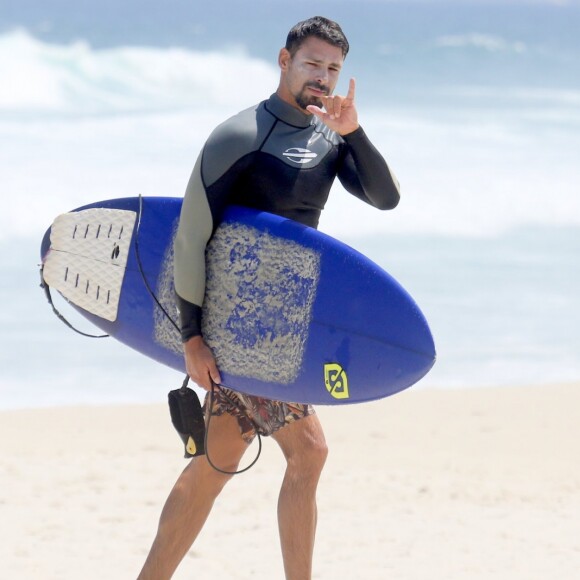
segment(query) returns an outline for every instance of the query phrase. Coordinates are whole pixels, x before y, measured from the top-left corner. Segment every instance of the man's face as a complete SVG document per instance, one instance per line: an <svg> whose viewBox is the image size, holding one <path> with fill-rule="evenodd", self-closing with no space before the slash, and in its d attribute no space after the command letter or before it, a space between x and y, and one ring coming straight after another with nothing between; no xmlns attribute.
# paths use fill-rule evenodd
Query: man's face
<svg viewBox="0 0 580 580"><path fill-rule="evenodd" d="M308 105L323 106L319 97L332 94L337 83L344 59L340 48L332 45L316 37L308 37L293 56L285 49L280 52L279 63L282 71L279 92L279 96L292 105L304 111Z"/></svg>

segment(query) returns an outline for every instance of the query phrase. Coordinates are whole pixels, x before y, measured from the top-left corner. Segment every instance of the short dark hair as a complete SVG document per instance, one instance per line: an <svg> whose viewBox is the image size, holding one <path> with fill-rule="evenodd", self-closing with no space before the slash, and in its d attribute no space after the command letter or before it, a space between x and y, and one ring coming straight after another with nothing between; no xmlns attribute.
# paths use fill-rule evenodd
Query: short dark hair
<svg viewBox="0 0 580 580"><path fill-rule="evenodd" d="M320 16L316 16L300 22L293 27L288 34L285 47L290 53L293 56L307 38L313 36L341 49L345 58L349 50L349 44L347 39L338 23Z"/></svg>

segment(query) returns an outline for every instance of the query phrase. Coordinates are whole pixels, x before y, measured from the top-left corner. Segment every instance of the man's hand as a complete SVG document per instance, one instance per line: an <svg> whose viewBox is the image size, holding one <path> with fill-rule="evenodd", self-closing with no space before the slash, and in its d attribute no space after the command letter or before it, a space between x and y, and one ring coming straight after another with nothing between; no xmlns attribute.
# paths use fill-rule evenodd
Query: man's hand
<svg viewBox="0 0 580 580"><path fill-rule="evenodd" d="M192 380L201 387L206 390L211 390L211 380L218 385L221 383L221 379L214 356L209 348L206 344L201 336L194 336L184 344L184 352L186 368L187 373Z"/></svg>
<svg viewBox="0 0 580 580"><path fill-rule="evenodd" d="M332 130L341 135L345 135L353 132L359 127L357 111L354 103L355 91L355 79L351 78L350 80L348 93L346 97L340 96L325 96L321 98L325 111L314 105L308 105L307 110L318 117Z"/></svg>

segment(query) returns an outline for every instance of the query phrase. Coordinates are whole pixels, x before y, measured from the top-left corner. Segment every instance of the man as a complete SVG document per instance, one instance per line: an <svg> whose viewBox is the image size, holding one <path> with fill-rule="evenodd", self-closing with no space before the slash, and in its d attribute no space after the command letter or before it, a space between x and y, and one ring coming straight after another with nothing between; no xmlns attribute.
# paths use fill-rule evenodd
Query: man
<svg viewBox="0 0 580 580"><path fill-rule="evenodd" d="M205 390L220 384L220 375L213 354L202 338L201 309L204 294L205 248L227 204L244 205L268 211L315 228L336 175L349 192L381 210L394 208L399 200L398 184L384 160L359 126L355 102L355 81L351 79L346 97L332 95L350 45L338 24L318 16L297 24L289 33L285 47L279 52L280 81L276 93L264 102L229 119L212 133L197 161L186 191L175 246L175 284L180 314L186 366L189 376ZM279 531L286 578L292 580L310 579L316 523L316 488L328 452L321 426L312 406L271 401L217 388L208 435L212 461L224 471L234 471L256 433L273 436L288 462L278 502ZM140 576L141 580L170 578L197 536L229 476L212 468L204 455L193 459L179 478L163 509L156 538Z"/></svg>

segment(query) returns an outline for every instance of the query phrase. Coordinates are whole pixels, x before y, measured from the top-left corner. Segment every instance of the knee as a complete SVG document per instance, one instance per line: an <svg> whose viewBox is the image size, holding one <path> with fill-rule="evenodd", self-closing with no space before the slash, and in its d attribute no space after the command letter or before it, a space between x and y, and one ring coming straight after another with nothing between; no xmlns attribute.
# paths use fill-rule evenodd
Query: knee
<svg viewBox="0 0 580 580"><path fill-rule="evenodd" d="M313 463L311 464L315 465L321 472L325 464L328 456L328 447L325 441L320 441L312 445L308 451L309 459Z"/></svg>
<svg viewBox="0 0 580 580"><path fill-rule="evenodd" d="M221 471L216 470L213 466L207 465L203 473L204 480L207 486L215 490L219 493L232 478L232 474L221 472L233 472L237 469L237 465L228 465L219 468Z"/></svg>
<svg viewBox="0 0 580 580"><path fill-rule="evenodd" d="M294 454L288 458L288 470L295 473L303 482L306 478L310 477L315 481L317 481L323 469L327 459L328 453L328 447L324 440L310 441Z"/></svg>
<svg viewBox="0 0 580 580"><path fill-rule="evenodd" d="M210 496L217 497L233 475L220 472L210 465L205 456L200 456L192 461L184 471L184 478L183 485L192 490L202 490ZM220 469L226 472L234 472L237 468L237 464L227 464L229 465L219 466Z"/></svg>
<svg viewBox="0 0 580 580"><path fill-rule="evenodd" d="M211 464L207 457L208 456L203 456L201 468L202 476L207 486L216 491L216 496L234 476L239 467L239 462L220 462L211 458Z"/></svg>

